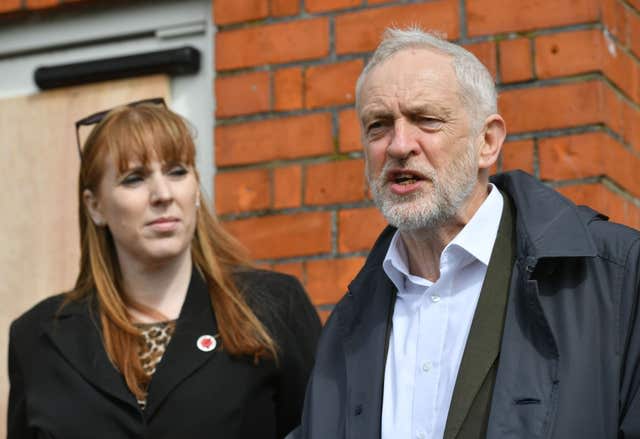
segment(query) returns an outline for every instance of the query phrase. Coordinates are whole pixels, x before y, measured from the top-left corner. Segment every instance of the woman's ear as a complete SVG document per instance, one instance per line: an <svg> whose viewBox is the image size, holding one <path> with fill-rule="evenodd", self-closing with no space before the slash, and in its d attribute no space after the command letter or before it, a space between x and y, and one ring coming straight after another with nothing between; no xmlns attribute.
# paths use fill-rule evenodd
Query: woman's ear
<svg viewBox="0 0 640 439"><path fill-rule="evenodd" d="M97 197L88 189L83 190L83 201L93 221L96 226L104 226L106 223L102 214L100 210L100 206Z"/></svg>
<svg viewBox="0 0 640 439"><path fill-rule="evenodd" d="M504 120L499 114L493 114L486 119L483 131L482 143L479 152L479 169L489 169L497 160L506 136L506 125Z"/></svg>

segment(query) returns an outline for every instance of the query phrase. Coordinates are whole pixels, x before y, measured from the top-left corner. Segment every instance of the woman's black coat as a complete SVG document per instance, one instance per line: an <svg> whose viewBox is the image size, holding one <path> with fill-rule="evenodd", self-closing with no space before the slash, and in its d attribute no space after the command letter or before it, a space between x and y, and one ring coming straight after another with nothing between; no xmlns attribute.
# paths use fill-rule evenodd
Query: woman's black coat
<svg viewBox="0 0 640 439"><path fill-rule="evenodd" d="M173 336L149 386L147 408L142 412L122 376L111 364L103 347L96 307L88 301L71 303L58 312L63 299L61 295L44 300L14 322L10 332L9 361L10 390L8 420L8 439L47 438L155 438L281 438L298 424L307 379L311 368L320 326L317 315L298 281L289 276L263 271L247 271L237 274L238 283L252 308L271 332L280 347L278 363L263 360L256 365L251 358L232 358L219 347L209 353L197 349L196 342L201 335L218 333L206 285L195 269Z"/></svg>

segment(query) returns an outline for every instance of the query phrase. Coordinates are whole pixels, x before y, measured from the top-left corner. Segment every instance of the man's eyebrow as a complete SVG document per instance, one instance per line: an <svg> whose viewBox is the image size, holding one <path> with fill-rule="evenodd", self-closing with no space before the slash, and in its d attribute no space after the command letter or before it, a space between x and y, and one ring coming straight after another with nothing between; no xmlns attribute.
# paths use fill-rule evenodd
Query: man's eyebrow
<svg viewBox="0 0 640 439"><path fill-rule="evenodd" d="M428 103L423 103L413 104L401 109L404 114L415 115L425 114L436 115L443 117L449 117L452 113L451 108L445 105L426 102Z"/></svg>
<svg viewBox="0 0 640 439"><path fill-rule="evenodd" d="M361 111L360 120L362 121L374 119L383 119L387 118L392 117L392 113L389 109L384 106L380 106L376 105L377 106L371 106L370 108L366 108Z"/></svg>

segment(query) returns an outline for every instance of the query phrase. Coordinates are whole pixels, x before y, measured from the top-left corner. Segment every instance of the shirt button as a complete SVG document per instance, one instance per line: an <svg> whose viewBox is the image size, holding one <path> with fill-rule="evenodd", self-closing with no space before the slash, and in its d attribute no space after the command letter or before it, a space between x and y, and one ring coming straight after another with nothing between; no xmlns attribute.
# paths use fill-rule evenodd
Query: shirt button
<svg viewBox="0 0 640 439"><path fill-rule="evenodd" d="M442 298L438 295L431 295L430 297L432 302L435 303L439 302L441 299Z"/></svg>
<svg viewBox="0 0 640 439"><path fill-rule="evenodd" d="M423 431L418 431L416 435L417 439L426 439L426 433Z"/></svg>
<svg viewBox="0 0 640 439"><path fill-rule="evenodd" d="M430 371L432 367L432 363L429 361L422 363L422 369L424 372L428 372Z"/></svg>

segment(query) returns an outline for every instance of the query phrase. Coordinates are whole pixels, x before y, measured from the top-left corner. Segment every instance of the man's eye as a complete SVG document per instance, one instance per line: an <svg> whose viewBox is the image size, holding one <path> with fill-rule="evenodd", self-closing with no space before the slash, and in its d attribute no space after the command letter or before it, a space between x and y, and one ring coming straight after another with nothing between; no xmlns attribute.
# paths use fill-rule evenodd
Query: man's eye
<svg viewBox="0 0 640 439"><path fill-rule="evenodd" d="M382 121L374 121L367 125L366 130L367 134L370 136L375 136L376 134L380 134L380 132L384 129L385 125L386 124Z"/></svg>
<svg viewBox="0 0 640 439"><path fill-rule="evenodd" d="M426 128L426 129L435 130L439 129L443 125L443 121L439 119L431 117L420 117L417 121L419 125Z"/></svg>

